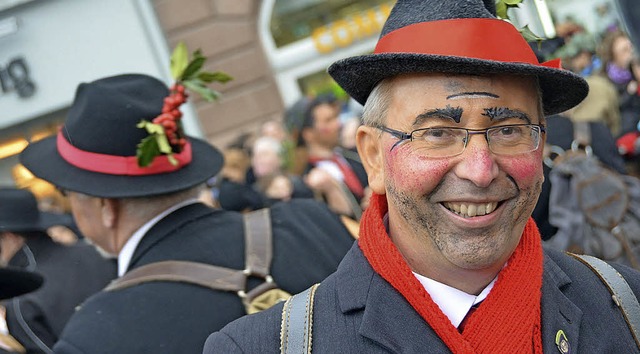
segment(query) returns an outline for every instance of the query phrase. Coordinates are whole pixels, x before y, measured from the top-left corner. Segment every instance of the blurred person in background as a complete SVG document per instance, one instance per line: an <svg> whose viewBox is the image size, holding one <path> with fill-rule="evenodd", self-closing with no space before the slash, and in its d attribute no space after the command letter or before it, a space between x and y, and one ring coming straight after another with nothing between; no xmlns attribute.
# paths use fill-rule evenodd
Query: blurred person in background
<svg viewBox="0 0 640 354"><path fill-rule="evenodd" d="M44 285L38 290L30 294L14 298L6 304L6 315L9 332L22 343L29 353L50 353L53 345L57 340L67 322L78 306L91 295L100 291L116 276L115 261L102 258L93 247L81 241L68 246L57 242L47 235L46 230L57 223L64 224L64 220L54 220L54 214L45 214L39 211L35 197L27 190L11 188L0 188L0 252L2 263L40 273L45 279Z"/></svg>
<svg viewBox="0 0 640 354"><path fill-rule="evenodd" d="M366 172L357 154L345 154L340 147L340 141L341 123L339 119L340 104L336 97L331 94L325 94L317 97L310 102L306 110L304 123L300 135L308 153L308 165L306 169L305 182L315 190L321 192L330 206L338 212L359 219L362 209L360 203L365 197L368 184Z"/></svg>
<svg viewBox="0 0 640 354"><path fill-rule="evenodd" d="M596 49L596 42L593 36L585 32L581 32L573 36L555 55L561 59L565 68L570 70L575 73L583 76L589 85L590 90L588 96L568 114L574 121L597 122L601 122L606 125L614 137L620 133L621 127L620 107L619 94L614 84L604 76L599 74L589 75L584 75L586 68L590 68Z"/></svg>

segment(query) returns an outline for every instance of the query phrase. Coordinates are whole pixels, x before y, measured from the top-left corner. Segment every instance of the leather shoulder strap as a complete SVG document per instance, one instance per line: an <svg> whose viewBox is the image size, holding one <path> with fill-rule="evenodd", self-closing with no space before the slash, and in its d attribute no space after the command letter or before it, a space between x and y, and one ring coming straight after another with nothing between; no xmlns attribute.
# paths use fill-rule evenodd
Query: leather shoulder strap
<svg viewBox="0 0 640 354"><path fill-rule="evenodd" d="M285 303L282 311L281 334L281 354L310 354L312 349L312 337L313 315L314 300L315 292L319 284L315 284L306 290L289 298Z"/></svg>
<svg viewBox="0 0 640 354"><path fill-rule="evenodd" d="M134 269L111 282L104 290L113 291L152 281L164 281L185 282L217 290L240 292L244 292L248 275L256 275L265 278L269 277L269 270L272 258L272 239L269 209L264 208L244 215L245 235L245 255L246 269L243 271L196 262L184 261L164 261L151 263Z"/></svg>
<svg viewBox="0 0 640 354"><path fill-rule="evenodd" d="M637 346L640 348L640 305L637 298L622 275L618 272L609 264L595 257L587 255L580 255L567 253L588 266L593 272L597 274L610 291L613 301L621 310Z"/></svg>
<svg viewBox="0 0 640 354"><path fill-rule="evenodd" d="M152 263L133 269L110 283L105 289L107 291L117 290L152 281L170 281L191 283L216 290L237 291L244 290L246 277L243 271L220 267L202 263L185 261L162 261Z"/></svg>
<svg viewBox="0 0 640 354"><path fill-rule="evenodd" d="M265 278L269 275L272 258L272 231L270 217L270 208L264 208L247 213L243 215L245 232L245 273L258 276Z"/></svg>

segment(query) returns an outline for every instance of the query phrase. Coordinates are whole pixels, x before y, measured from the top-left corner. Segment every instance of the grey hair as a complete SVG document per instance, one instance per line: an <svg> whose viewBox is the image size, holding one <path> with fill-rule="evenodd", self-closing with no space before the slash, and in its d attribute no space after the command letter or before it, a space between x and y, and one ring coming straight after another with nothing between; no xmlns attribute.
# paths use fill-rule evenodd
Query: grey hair
<svg viewBox="0 0 640 354"><path fill-rule="evenodd" d="M378 83L371 92L364 106L362 116L362 122L364 125L376 127L383 125L386 121L386 117L391 101L391 93L392 83L390 79L385 79Z"/></svg>

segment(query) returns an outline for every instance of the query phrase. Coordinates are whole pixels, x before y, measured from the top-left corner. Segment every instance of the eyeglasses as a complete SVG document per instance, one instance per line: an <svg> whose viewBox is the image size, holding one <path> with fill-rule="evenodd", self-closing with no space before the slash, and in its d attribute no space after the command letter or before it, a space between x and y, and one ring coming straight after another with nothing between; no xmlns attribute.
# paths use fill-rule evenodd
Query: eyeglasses
<svg viewBox="0 0 640 354"><path fill-rule="evenodd" d="M376 127L400 140L392 146L391 150L404 141L409 140L414 144L413 148L422 155L428 157L449 157L459 155L465 150L471 135L478 134L484 134L491 152L498 155L516 155L533 151L539 148L541 133L547 132L544 126L533 124L514 124L497 126L484 129L470 129L454 127L438 127L417 129L409 133L392 129L383 125Z"/></svg>

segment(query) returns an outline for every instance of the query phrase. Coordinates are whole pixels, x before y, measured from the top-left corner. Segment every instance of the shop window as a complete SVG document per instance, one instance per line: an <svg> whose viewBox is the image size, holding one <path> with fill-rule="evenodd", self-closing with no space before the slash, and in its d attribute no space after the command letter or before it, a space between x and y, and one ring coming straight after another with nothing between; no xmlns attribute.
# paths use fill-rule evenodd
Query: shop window
<svg viewBox="0 0 640 354"><path fill-rule="evenodd" d="M386 16L395 2L387 0L276 0L271 19L271 32L277 47L282 47L300 40L311 37L327 36L327 41L334 40L331 44L348 45L348 41L365 36L378 34L380 25L384 23ZM330 43L325 43L327 47Z"/></svg>

